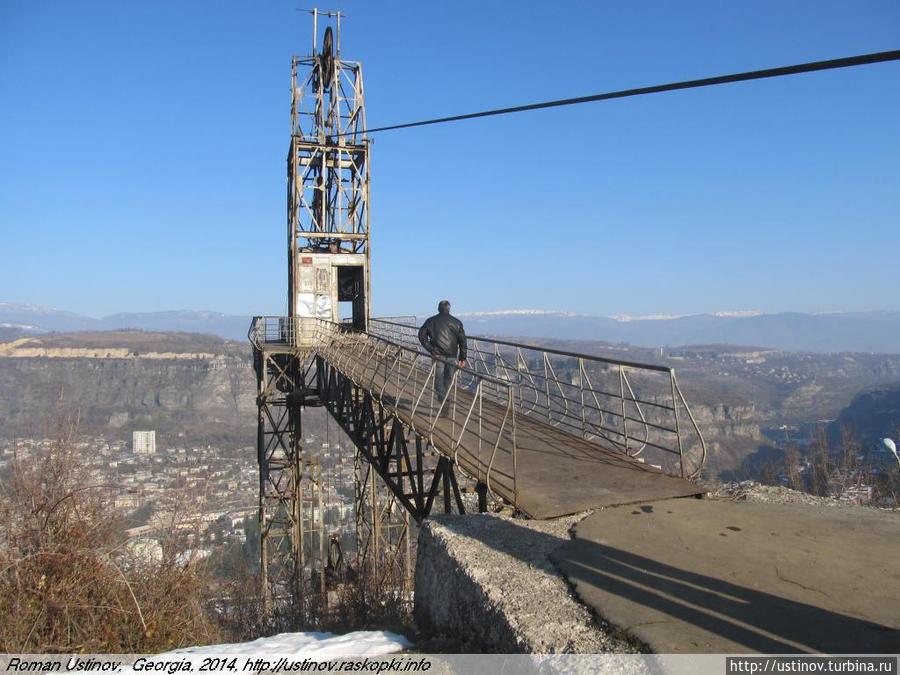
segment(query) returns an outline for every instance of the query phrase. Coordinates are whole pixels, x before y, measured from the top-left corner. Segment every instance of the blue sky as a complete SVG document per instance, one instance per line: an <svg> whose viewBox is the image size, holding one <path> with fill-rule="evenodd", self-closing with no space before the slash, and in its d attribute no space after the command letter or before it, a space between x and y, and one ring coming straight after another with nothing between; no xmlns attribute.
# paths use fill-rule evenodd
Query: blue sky
<svg viewBox="0 0 900 675"><path fill-rule="evenodd" d="M900 261L900 62L379 134L373 146L373 308L377 314L426 313L440 297L450 297L457 312L533 307L596 314L686 313L740 309L809 311L898 309ZM290 55L309 51L310 18L293 2L39 2L3 0L0 14L0 301L41 303L96 316L119 311L210 309L229 313L276 314L284 312L286 280L284 162L287 147ZM817 2L605 2L509 3L333 2L348 15L343 27L343 55L364 63L369 126L623 88L899 48L900 5L897 1Z"/></svg>

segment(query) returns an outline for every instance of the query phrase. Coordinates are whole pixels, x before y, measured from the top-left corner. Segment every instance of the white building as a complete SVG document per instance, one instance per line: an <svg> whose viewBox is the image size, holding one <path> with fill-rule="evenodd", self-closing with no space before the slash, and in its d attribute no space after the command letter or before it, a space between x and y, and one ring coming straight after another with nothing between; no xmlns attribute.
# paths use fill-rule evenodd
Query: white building
<svg viewBox="0 0 900 675"><path fill-rule="evenodd" d="M133 431L133 445L132 450L134 454L139 454L143 455L150 454L154 454L156 450L156 436L155 431Z"/></svg>

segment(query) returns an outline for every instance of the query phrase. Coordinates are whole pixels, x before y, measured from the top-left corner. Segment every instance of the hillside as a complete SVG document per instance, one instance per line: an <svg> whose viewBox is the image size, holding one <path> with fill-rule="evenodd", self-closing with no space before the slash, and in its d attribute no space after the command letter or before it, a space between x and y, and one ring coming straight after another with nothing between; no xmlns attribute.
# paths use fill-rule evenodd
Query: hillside
<svg viewBox="0 0 900 675"><path fill-rule="evenodd" d="M900 381L890 385L867 388L855 396L851 402L839 415L830 426L831 435L838 436L842 429L849 430L864 443L877 445L883 437L900 438Z"/></svg>
<svg viewBox="0 0 900 675"><path fill-rule="evenodd" d="M136 428L155 428L164 436L180 435L187 442L224 442L238 447L255 444L256 414L256 389L249 344L201 334L135 331L95 331L33 336L0 344L0 436L34 435L61 405L80 407L85 430L125 438ZM702 346L663 350L593 341L557 340L530 340L551 347L637 361L662 363L677 368L679 380L710 446L709 473L752 471L753 458L770 452L778 443L808 434L812 422L836 418L861 390L900 381L900 356L864 354L809 354L724 346ZM867 399L856 403L862 416Z"/></svg>
<svg viewBox="0 0 900 675"><path fill-rule="evenodd" d="M16 358L45 356L52 358L67 357L104 358L135 358L140 356L155 359L168 359L239 357L245 355L244 345L239 345L211 335L188 333L161 333L136 330L117 331L90 331L62 334L53 334L38 336L21 336L16 339L0 344L0 356Z"/></svg>
<svg viewBox="0 0 900 675"><path fill-rule="evenodd" d="M123 331L63 334L22 339L0 345L0 431L3 437L40 435L40 430L49 427L60 407L78 407L81 412L81 424L85 433L102 433L112 438L127 438L135 428L157 429L165 438L178 435L186 442L208 443L213 441L238 445L252 445L255 440L255 381L248 346L208 335Z"/></svg>
<svg viewBox="0 0 900 675"><path fill-rule="evenodd" d="M900 380L900 355L857 353L817 354L725 345L703 345L664 349L653 349L591 341L533 339L529 342L565 350L583 352L620 359L662 364L676 368L679 381L710 447L709 469L711 474L724 473L728 477L751 477L783 442L810 440L816 428L839 416L861 390L875 386L886 386Z"/></svg>

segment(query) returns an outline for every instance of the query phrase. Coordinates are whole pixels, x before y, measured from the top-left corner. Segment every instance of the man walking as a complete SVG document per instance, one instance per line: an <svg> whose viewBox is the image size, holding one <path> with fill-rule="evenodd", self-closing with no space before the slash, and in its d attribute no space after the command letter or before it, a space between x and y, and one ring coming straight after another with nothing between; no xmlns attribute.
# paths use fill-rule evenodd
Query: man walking
<svg viewBox="0 0 900 675"><path fill-rule="evenodd" d="M435 358L435 391L440 402L444 400L453 377L456 367L463 367L466 361L467 349L466 338L462 322L450 314L450 301L443 300L438 303L438 313L426 320L419 330L418 336L422 346ZM448 411L445 406L444 415Z"/></svg>

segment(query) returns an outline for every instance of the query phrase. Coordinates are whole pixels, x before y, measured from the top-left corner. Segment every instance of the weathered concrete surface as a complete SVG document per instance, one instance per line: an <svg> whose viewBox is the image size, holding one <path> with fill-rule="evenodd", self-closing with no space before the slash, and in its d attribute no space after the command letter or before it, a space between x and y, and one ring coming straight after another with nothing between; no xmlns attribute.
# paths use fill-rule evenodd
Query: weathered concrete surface
<svg viewBox="0 0 900 675"><path fill-rule="evenodd" d="M549 553L568 542L568 530L576 518L545 522L515 520L502 516L486 515L436 516L424 524L419 534L415 582L415 615L417 624L428 633L443 635L467 644L469 649L508 653L636 652L631 644L614 636L593 618L588 610L574 599L570 590L549 559Z"/></svg>
<svg viewBox="0 0 900 675"><path fill-rule="evenodd" d="M599 614L660 653L766 652L897 653L900 645L900 514L864 509L832 509L790 504L767 504L679 499L637 506L608 509L591 514L574 528L575 538L552 555L581 598Z"/></svg>

